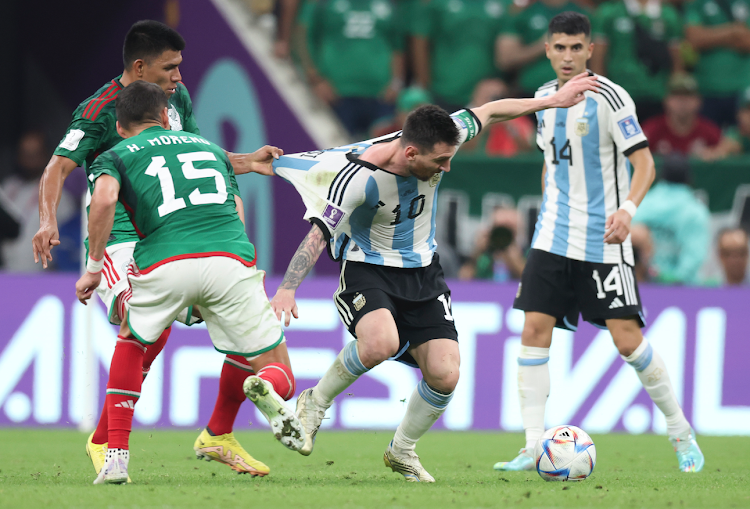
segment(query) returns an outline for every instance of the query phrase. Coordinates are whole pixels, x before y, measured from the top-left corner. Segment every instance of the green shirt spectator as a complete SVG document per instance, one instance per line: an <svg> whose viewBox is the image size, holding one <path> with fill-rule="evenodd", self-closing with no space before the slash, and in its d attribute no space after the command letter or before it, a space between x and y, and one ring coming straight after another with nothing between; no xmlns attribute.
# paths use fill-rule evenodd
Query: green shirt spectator
<svg viewBox="0 0 750 509"><path fill-rule="evenodd" d="M555 79L555 73L546 57L545 47L546 37L549 22L556 15L566 11L572 11L587 14L581 7L567 0L540 0L532 3L529 7L515 15L509 17L503 25L502 34L499 45L498 60L502 70L507 71L519 70L518 83L525 95L533 96L537 88L546 82Z"/></svg>
<svg viewBox="0 0 750 509"><path fill-rule="evenodd" d="M737 111L736 115L737 125L729 127L725 129L719 145L712 150L708 150L704 155L703 159L708 160L722 159L728 156L737 155L750 155L750 86L743 91L737 104Z"/></svg>
<svg viewBox="0 0 750 509"><path fill-rule="evenodd" d="M678 70L682 67L679 55L679 44L682 34L681 20L677 11L669 4L649 1L644 5L635 0L618 0L601 4L593 18L592 37L596 45L592 59L592 69L624 87L636 102L641 121L658 111L666 94L667 82L673 70ZM643 100L650 101L657 105L653 113L639 104Z"/></svg>
<svg viewBox="0 0 750 509"><path fill-rule="evenodd" d="M494 63L495 45L509 4L508 0L426 0L419 3L415 10L412 27L416 41L414 54L417 80L420 85L430 89L439 105L456 110L467 105L478 82L485 78L499 76L499 72Z"/></svg>
<svg viewBox="0 0 750 509"><path fill-rule="evenodd" d="M701 93L704 97L704 115L723 127L734 123L737 95L750 83L750 2L746 0L694 0L685 7L685 32L686 38L700 55L695 71Z"/></svg>

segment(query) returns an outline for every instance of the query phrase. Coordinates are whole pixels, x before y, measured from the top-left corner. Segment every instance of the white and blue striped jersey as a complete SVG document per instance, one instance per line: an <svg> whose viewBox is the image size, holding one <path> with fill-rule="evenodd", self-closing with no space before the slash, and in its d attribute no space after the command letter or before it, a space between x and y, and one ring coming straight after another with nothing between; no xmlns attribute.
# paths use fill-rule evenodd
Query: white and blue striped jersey
<svg viewBox="0 0 750 509"><path fill-rule="evenodd" d="M362 262L391 267L416 268L430 265L437 246L435 239L437 195L442 173L438 173L428 181L422 181L413 176L402 177L358 158L372 145L397 139L402 135L400 131L382 137L336 148L282 156L273 163L275 173L294 185L306 205L305 219L318 225L330 236L329 253L333 259ZM451 115L460 131L459 145L473 138L481 129L481 123L471 110L461 110Z"/></svg>
<svg viewBox="0 0 750 509"><path fill-rule="evenodd" d="M634 102L624 89L603 76L599 76L600 93L586 92L584 101L568 109L550 109L537 112L537 145L544 154L546 169L543 203L536 225L531 247L576 260L603 263L634 263L630 237L621 245L604 244L605 222L607 217L613 213L626 201L630 188L631 165L627 158L631 153L649 145L638 122ZM542 97L556 93L557 79L545 84L537 90L535 97Z"/></svg>

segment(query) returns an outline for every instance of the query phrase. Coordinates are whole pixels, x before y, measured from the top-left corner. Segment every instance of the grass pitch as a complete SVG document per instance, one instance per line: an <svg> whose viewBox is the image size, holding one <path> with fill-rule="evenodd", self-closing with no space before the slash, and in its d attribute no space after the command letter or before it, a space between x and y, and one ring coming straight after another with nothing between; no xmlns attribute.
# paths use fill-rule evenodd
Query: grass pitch
<svg viewBox="0 0 750 509"><path fill-rule="evenodd" d="M218 507L287 508L329 507L365 508L470 507L750 507L750 438L700 437L700 444L706 456L706 467L699 475L678 472L676 459L667 440L660 436L601 435L593 437L599 458L593 476L580 483L547 483L534 472L502 473L491 470L495 461L512 459L522 441L520 434L428 432L417 447L424 465L437 481L434 485L406 483L401 476L384 467L381 456L393 432L321 432L314 453L308 458L284 449L268 432L239 432L236 437L252 454L272 467L271 475L262 479L233 473L226 465L196 461L191 447L199 431L135 431L131 438L130 485L93 486L94 471L84 451L86 434L65 430L0 429L0 507L30 509L39 507L158 508Z"/></svg>

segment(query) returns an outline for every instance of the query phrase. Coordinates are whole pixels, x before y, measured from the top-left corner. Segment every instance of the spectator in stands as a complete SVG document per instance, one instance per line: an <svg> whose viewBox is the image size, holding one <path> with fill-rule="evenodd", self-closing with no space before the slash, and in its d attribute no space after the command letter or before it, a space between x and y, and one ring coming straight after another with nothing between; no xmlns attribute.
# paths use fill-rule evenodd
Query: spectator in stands
<svg viewBox="0 0 750 509"><path fill-rule="evenodd" d="M15 272L34 272L43 270L41 264L34 263L31 247L32 239L39 225L38 199L40 178L50 157L44 136L39 132L31 131L23 134L18 144L15 173L6 179L0 187L0 198L3 208L10 211L17 219L20 227L18 236L12 240L4 240L1 247L2 251L3 269ZM61 225L76 214L75 201L67 190L63 189L58 212L57 222Z"/></svg>
<svg viewBox="0 0 750 509"><path fill-rule="evenodd" d="M274 45L274 55L278 58L283 59L290 58L291 40L294 27L299 8L300 0L277 0L274 7L276 18L276 29Z"/></svg>
<svg viewBox="0 0 750 509"><path fill-rule="evenodd" d="M718 252L723 274L723 285L728 286L750 286L750 273L748 269L749 250L748 245L748 235L746 231L740 228L723 229L719 234L718 239Z"/></svg>
<svg viewBox="0 0 750 509"><path fill-rule="evenodd" d="M461 152L480 151L484 154L491 157L512 157L521 153L531 152L534 146L534 139L536 132L533 121L527 116L522 116L505 122L494 124L482 130L481 134L462 146ZM505 98L509 96L509 87L505 82L499 79L488 79L480 82L474 92L470 107L478 106L488 102Z"/></svg>
<svg viewBox="0 0 750 509"><path fill-rule="evenodd" d="M365 137L376 120L393 114L395 100L404 83L403 30L399 27L403 17L397 14L394 2L390 0L318 0L309 2L303 9L300 21L306 29L306 37L300 37L300 58L310 83L317 96L331 106L349 133L354 137Z"/></svg>
<svg viewBox="0 0 750 509"><path fill-rule="evenodd" d="M737 125L728 127L725 130L721 141L715 149L707 151L703 156L704 159L709 160L721 159L733 155L745 155L750 154L750 86L741 94L736 115Z"/></svg>
<svg viewBox="0 0 750 509"><path fill-rule="evenodd" d="M692 46L700 54L695 70L700 92L704 99L702 114L723 128L734 123L737 97L750 81L750 7L745 0L695 0L686 5L685 16L686 25L685 36Z"/></svg>
<svg viewBox="0 0 750 509"><path fill-rule="evenodd" d="M653 118L643 124L643 129L653 153L664 156L675 153L690 156L702 156L710 149L717 147L721 139L721 132L718 126L711 121L699 115L701 101L696 81L688 75L680 74L672 77L669 82L669 89L668 94L664 101L665 114Z"/></svg>
<svg viewBox="0 0 750 509"><path fill-rule="evenodd" d="M408 114L413 110L422 105L432 103L430 94L423 89L418 87L410 87L400 92L396 103L396 113L393 117L382 119L374 124L371 134L373 138L383 136L398 131L402 129Z"/></svg>
<svg viewBox="0 0 750 509"><path fill-rule="evenodd" d="M668 284L700 284L698 273L707 255L710 242L709 225L710 214L706 205L696 198L690 183L689 159L682 156L672 156L665 159L660 181L651 188L639 207L632 224L642 224L648 227L653 239L653 264L656 271L656 281Z"/></svg>
<svg viewBox="0 0 750 509"><path fill-rule="evenodd" d="M635 264L633 270L638 283L646 283L651 282L656 279L656 271L652 264L653 256L653 242L650 230L643 224L634 224L631 229L631 240L633 248L634 258Z"/></svg>
<svg viewBox="0 0 750 509"><path fill-rule="evenodd" d="M595 47L590 64L593 71L608 77L626 89L636 104L639 119L642 123L662 112L662 102L665 96L670 75L682 72L683 64L679 49L682 32L681 20L677 11L674 7L659 0L614 0L602 4L597 10L593 18L592 29Z"/></svg>
<svg viewBox="0 0 750 509"><path fill-rule="evenodd" d="M415 76L418 84L431 92L436 103L451 113L467 105L478 82L486 78L499 76L499 72L494 63L495 46L505 14L507 2L499 0L433 0L418 2L413 22Z"/></svg>
<svg viewBox="0 0 750 509"><path fill-rule="evenodd" d="M491 280L497 282L519 281L525 265L525 260L522 252L515 240L518 222L518 214L515 209L497 208L494 213L491 227L480 232L477 238L475 252L467 263L462 266L459 272L459 278L466 280L474 279Z"/></svg>
<svg viewBox="0 0 750 509"><path fill-rule="evenodd" d="M539 86L548 81L555 79L555 74L546 56L545 44L549 21L555 16L565 11L573 11L587 14L582 8L569 0L539 0L531 3L528 7L514 15L510 16L503 25L501 36L498 43L497 61L500 68L505 72L518 71L518 85L524 97L532 97Z"/></svg>

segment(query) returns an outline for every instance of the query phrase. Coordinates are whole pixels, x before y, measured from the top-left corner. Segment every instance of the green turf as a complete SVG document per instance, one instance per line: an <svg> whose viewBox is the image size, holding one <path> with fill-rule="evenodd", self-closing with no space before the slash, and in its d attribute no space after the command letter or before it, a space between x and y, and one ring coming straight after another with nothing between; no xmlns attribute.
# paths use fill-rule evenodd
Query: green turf
<svg viewBox="0 0 750 509"><path fill-rule="evenodd" d="M86 436L75 431L8 429L0 431L0 508L72 507L125 508L151 507L176 508L195 507L250 508L365 507L524 507L750 507L750 438L701 437L700 443L707 457L705 470L698 474L679 473L673 452L664 436L594 435L598 456L596 470L588 480L578 483L546 483L535 472L501 473L491 470L495 461L513 458L522 440L518 434L429 432L418 445L423 464L438 482L433 485L405 483L402 477L383 467L382 452L393 434L389 432L322 432L310 458L286 450L267 433L237 433L238 438L255 456L271 466L272 474L263 479L237 475L224 465L196 461L191 447L198 431L139 431L132 434L130 472L134 485L93 486L94 471L84 452Z"/></svg>

